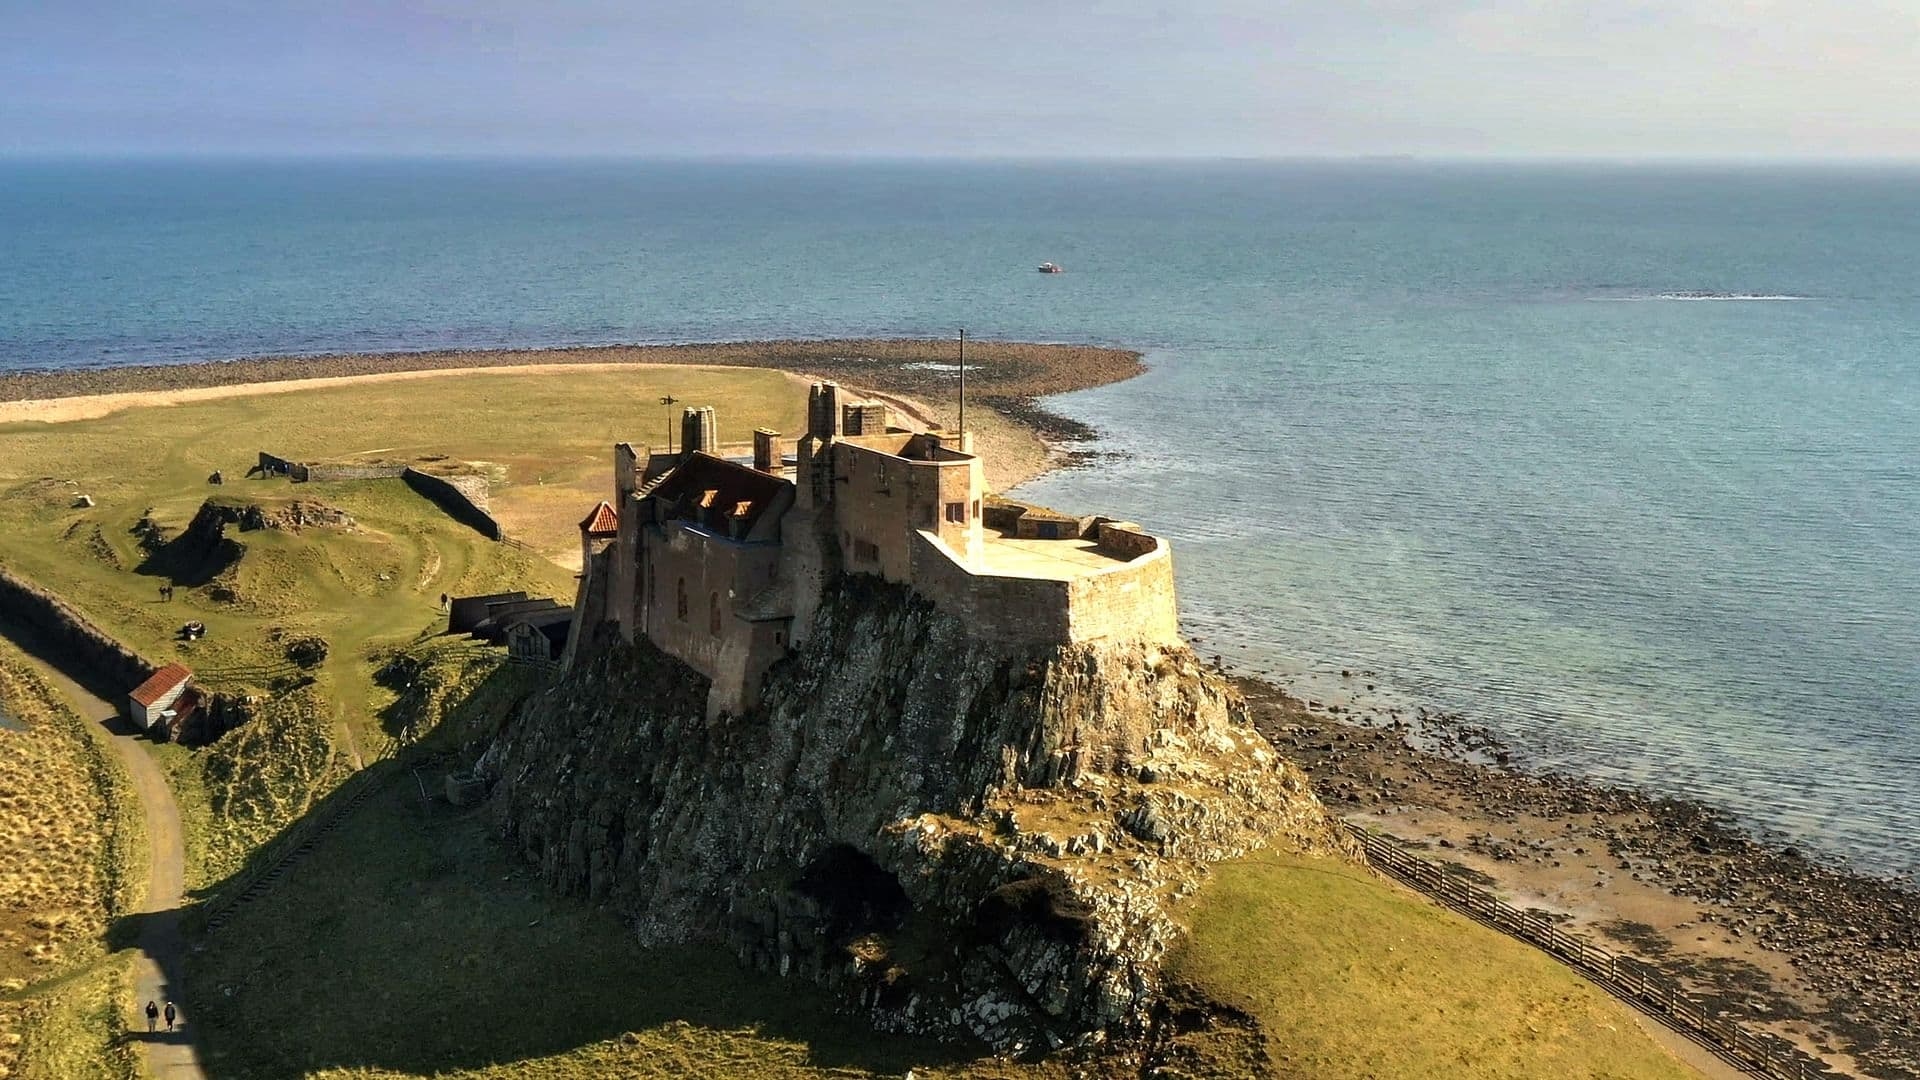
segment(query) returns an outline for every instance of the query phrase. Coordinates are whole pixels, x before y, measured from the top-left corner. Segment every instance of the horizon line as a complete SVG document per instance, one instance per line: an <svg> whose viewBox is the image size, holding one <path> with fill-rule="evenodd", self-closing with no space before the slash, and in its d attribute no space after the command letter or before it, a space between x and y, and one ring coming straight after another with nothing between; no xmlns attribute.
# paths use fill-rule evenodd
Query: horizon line
<svg viewBox="0 0 1920 1080"><path fill-rule="evenodd" d="M1263 154L979 154L954 153L804 152L736 153L513 151L260 150L25 150L0 147L0 162L363 162L789 164L883 163L902 164L1087 164L1134 165L1177 164L1264 165L1301 164L1585 166L1630 167L1920 167L1920 155L1666 155L1487 154L1395 152Z"/></svg>

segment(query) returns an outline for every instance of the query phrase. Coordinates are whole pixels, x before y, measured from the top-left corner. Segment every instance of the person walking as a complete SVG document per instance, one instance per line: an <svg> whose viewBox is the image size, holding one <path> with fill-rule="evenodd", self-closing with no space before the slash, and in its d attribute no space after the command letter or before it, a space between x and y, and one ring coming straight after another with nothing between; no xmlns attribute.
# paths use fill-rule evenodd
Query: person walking
<svg viewBox="0 0 1920 1080"><path fill-rule="evenodd" d="M145 1014L148 1026L148 1030L150 1033L154 1032L159 1014L159 1009L157 1005L154 1001L150 1000L145 1007Z"/></svg>
<svg viewBox="0 0 1920 1080"><path fill-rule="evenodd" d="M165 1005L164 1014L167 1026L167 1030L171 1032L175 1030L177 1015L177 1010L175 1004L169 1000Z"/></svg>

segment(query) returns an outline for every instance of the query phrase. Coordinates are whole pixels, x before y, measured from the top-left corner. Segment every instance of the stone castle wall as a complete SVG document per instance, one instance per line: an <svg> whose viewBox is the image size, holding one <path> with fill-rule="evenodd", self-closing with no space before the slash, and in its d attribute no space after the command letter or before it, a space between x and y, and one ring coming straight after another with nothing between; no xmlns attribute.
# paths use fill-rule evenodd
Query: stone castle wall
<svg viewBox="0 0 1920 1080"><path fill-rule="evenodd" d="M1068 580L1025 578L979 573L966 568L945 544L925 533L918 535L912 587L944 610L962 620L977 633L1015 644L1062 644L1113 639L1178 643L1177 609L1170 547L1152 537L1137 533L1153 546L1131 561Z"/></svg>

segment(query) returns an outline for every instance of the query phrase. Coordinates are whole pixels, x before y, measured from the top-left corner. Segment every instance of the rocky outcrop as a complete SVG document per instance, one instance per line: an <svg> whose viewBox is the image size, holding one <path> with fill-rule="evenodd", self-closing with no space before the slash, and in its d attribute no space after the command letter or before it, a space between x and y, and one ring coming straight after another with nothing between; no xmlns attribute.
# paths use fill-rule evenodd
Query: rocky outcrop
<svg viewBox="0 0 1920 1080"><path fill-rule="evenodd" d="M1299 772L1249 727L1239 697L1184 648L1134 643L1005 650L903 588L854 577L832 587L801 650L771 669L760 706L748 715L705 719L706 679L646 644L628 645L606 630L586 645L563 683L531 701L482 758L500 828L553 886L621 909L646 939L721 941L748 963L840 987L884 1029L972 1034L1002 1048L1055 1046L1141 1032L1161 991L1159 966L1180 932L1180 908L1213 862L1267 844L1352 853Z"/></svg>
<svg viewBox="0 0 1920 1080"><path fill-rule="evenodd" d="M204 502L184 530L175 535L149 517L142 517L132 529L147 556L138 568L139 573L165 577L175 584L196 587L207 584L232 568L245 554L244 546L226 535L230 525L243 532L267 529L297 532L308 527L351 528L355 521L344 511L310 500L265 504L217 499Z"/></svg>

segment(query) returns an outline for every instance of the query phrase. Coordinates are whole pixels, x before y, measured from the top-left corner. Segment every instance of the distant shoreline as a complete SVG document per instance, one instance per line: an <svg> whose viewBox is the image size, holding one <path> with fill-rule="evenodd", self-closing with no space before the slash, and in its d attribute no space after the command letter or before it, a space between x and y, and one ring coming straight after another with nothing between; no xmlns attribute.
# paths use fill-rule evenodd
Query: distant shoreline
<svg viewBox="0 0 1920 1080"><path fill-rule="evenodd" d="M0 402L52 399L448 369L618 363L673 365L762 367L820 375L936 403L955 396L959 344L953 340L903 339L824 339L405 352L343 353L312 356L271 356L115 367L41 369L0 373ZM1101 346L968 340L966 354L970 399L1032 425L1048 438L1084 438L1092 434L1084 426L1035 406L1037 398L1122 381L1145 371L1139 351Z"/></svg>

